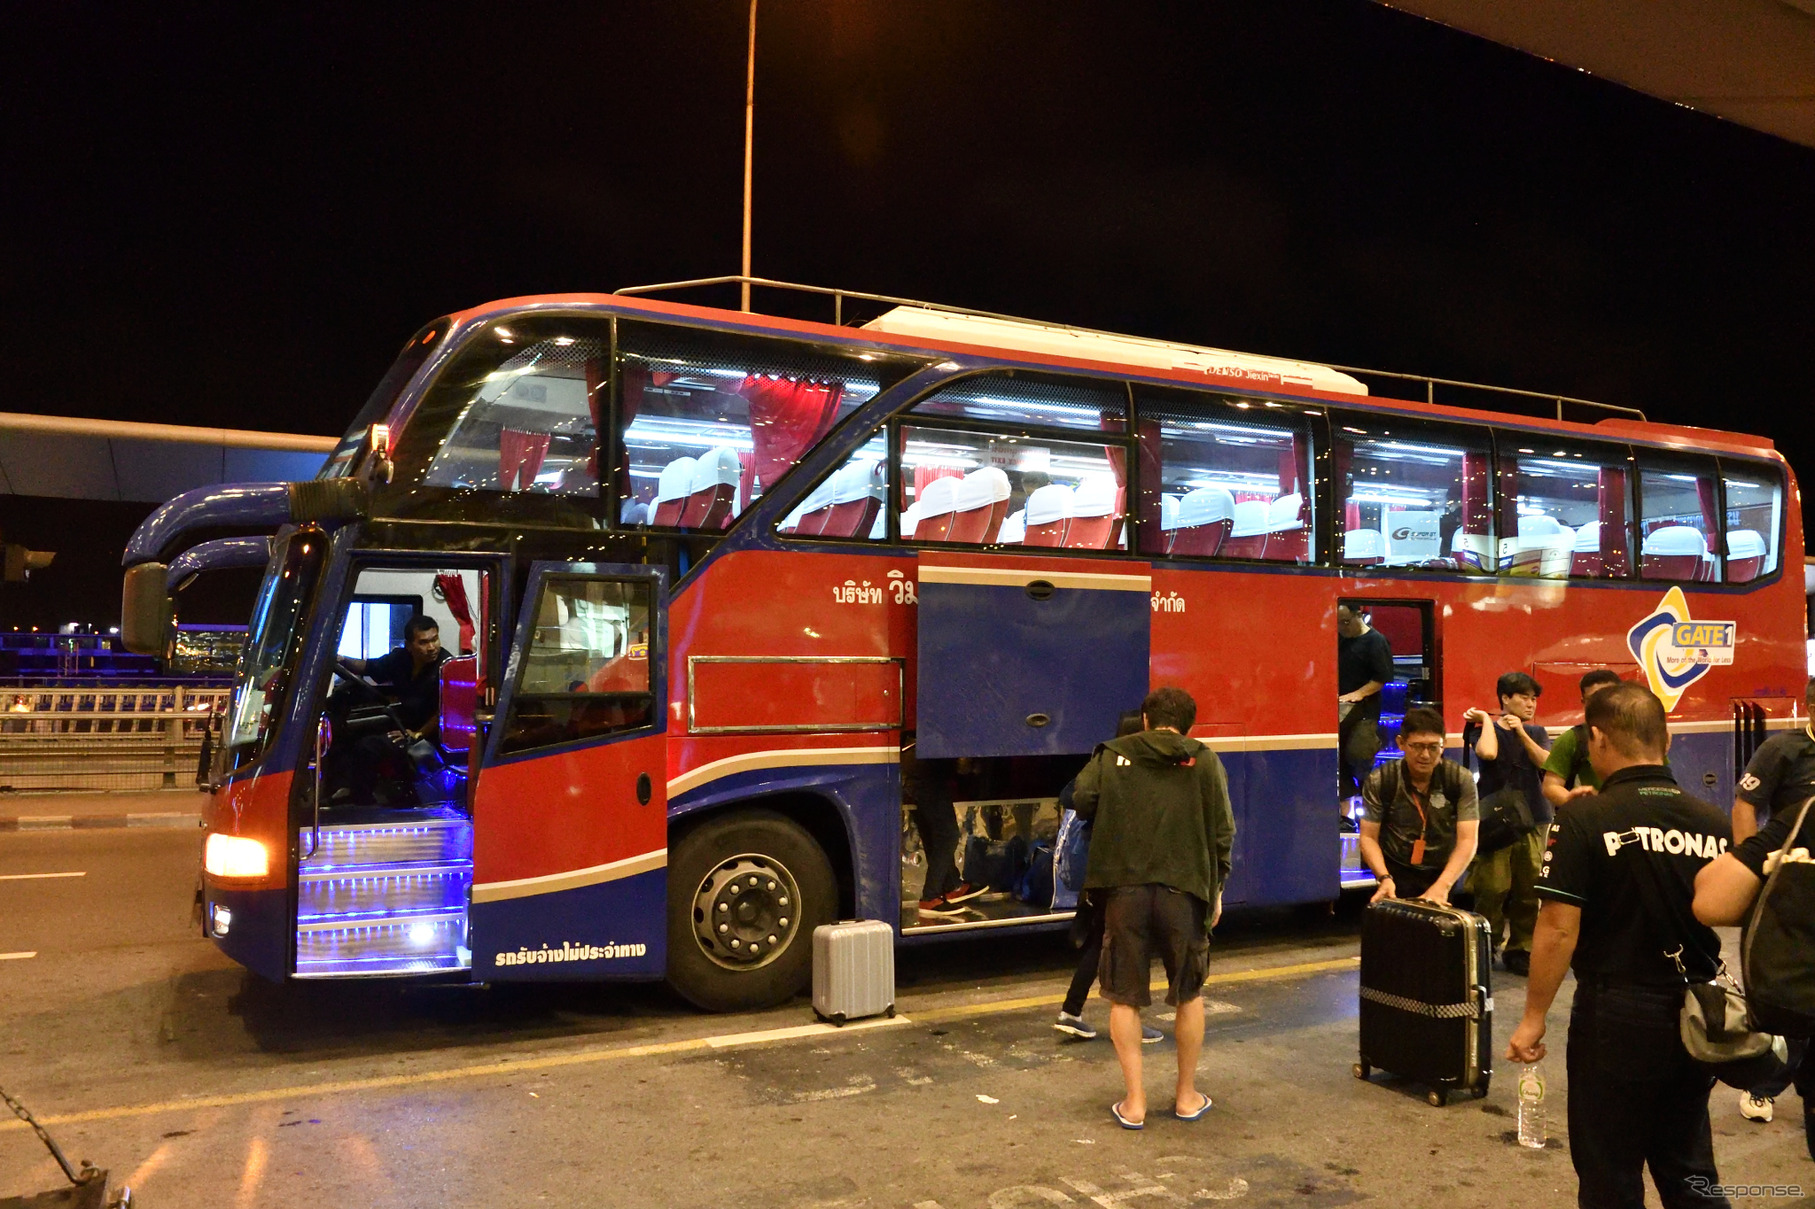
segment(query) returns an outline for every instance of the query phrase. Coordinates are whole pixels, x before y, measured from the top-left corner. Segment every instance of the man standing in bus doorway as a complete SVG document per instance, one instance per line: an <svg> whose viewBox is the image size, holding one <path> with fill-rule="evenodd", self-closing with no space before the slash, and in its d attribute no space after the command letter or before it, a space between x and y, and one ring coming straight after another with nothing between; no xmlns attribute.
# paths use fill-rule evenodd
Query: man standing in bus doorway
<svg viewBox="0 0 1815 1209"><path fill-rule="evenodd" d="M1556 739L1543 766L1542 793L1550 807L1559 809L1572 800L1593 794L1599 790L1600 780L1590 763L1587 747L1587 728L1585 723L1571 727ZM1611 669L1597 668L1584 674L1578 683L1585 714L1588 701L1601 689L1622 683L1621 677Z"/></svg>
<svg viewBox="0 0 1815 1209"><path fill-rule="evenodd" d="M1468 886L1475 899L1474 909L1486 918L1493 946L1500 949L1502 929L1506 932L1502 961L1507 971L1523 977L1529 973L1530 945L1539 907L1536 885L1552 810L1541 789L1542 768L1549 754L1548 732L1532 723L1542 687L1526 672L1510 672L1499 677L1496 688L1501 715L1496 719L1479 707L1465 712L1464 747L1472 746L1481 766L1477 792L1485 805L1497 793L1521 795L1536 827L1493 851L1476 855Z"/></svg>
<svg viewBox="0 0 1815 1209"><path fill-rule="evenodd" d="M1443 757L1445 726L1441 713L1428 706L1408 710L1398 736L1403 758L1379 768L1366 779L1361 792L1366 813L1360 827L1359 844L1363 858L1379 882L1371 902L1384 897L1419 898L1447 905L1450 891L1466 871L1477 847L1478 807L1475 782L1464 767Z"/></svg>
<svg viewBox="0 0 1815 1209"><path fill-rule="evenodd" d="M1718 1183L1707 1102L1715 1079L1683 1048L1679 1020L1686 982L1709 982L1717 973L1721 940L1692 914L1696 875L1728 845L1731 826L1720 810L1680 790L1663 760L1670 740L1664 706L1646 687L1633 683L1599 689L1587 704L1588 750L1602 789L1559 810L1540 877L1541 910L1534 941L1524 1014L1508 1043L1507 1059L1529 1064L1545 1057L1546 1014L1571 967L1577 977L1566 1042L1568 1149L1579 1180L1579 1205L1642 1209L1647 1165L1663 1206L1728 1206L1726 1197L1700 1191Z"/></svg>
<svg viewBox="0 0 1815 1209"><path fill-rule="evenodd" d="M1378 730L1381 707L1381 690L1394 674L1392 649L1384 636L1370 627L1360 607L1344 601L1337 606L1338 649L1339 759L1341 767L1341 797L1346 800L1356 794L1362 781L1368 777L1381 746Z"/></svg>
<svg viewBox="0 0 1815 1209"><path fill-rule="evenodd" d="M1140 1010L1150 1003L1151 961L1158 956L1168 976L1167 1003L1176 1006L1177 1078L1173 1098L1175 1116L1193 1122L1208 1113L1212 1099L1196 1090L1195 1076L1205 1028L1201 989L1207 975L1208 935L1220 917L1222 888L1230 872L1234 824L1224 769L1212 749L1186 736L1195 719L1195 701L1182 688L1156 689L1142 702L1143 731L1101 744L1078 777L1072 803L1079 817L1094 820L1084 888L1104 896L1105 923L1101 967L1101 991L1110 1004L1110 1034L1125 1081L1125 1095L1110 1111L1123 1129L1142 1129L1147 1110L1142 1064Z"/></svg>
<svg viewBox="0 0 1815 1209"><path fill-rule="evenodd" d="M360 805L385 804L386 784L408 780L411 772L406 750L413 742L437 737L440 717L440 665L453 656L439 644L438 622L425 614L415 614L404 625L404 645L377 659L345 658L341 662L372 680L379 690L395 701L393 717L404 729L364 737L353 746L348 760L347 787L335 793L335 799Z"/></svg>

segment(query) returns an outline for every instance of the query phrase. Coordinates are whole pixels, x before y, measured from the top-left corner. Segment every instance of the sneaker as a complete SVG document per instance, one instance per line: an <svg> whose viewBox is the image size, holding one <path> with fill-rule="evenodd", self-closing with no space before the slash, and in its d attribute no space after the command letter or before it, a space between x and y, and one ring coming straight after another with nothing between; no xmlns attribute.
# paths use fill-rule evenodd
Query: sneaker
<svg viewBox="0 0 1815 1209"><path fill-rule="evenodd" d="M1141 1044L1146 1045L1155 1044L1163 1040L1164 1034L1157 1028L1143 1024L1142 1029Z"/></svg>
<svg viewBox="0 0 1815 1209"><path fill-rule="evenodd" d="M939 896L934 898L920 901L917 908L919 915L925 917L950 918L966 914L967 908L950 902L948 896Z"/></svg>
<svg viewBox="0 0 1815 1209"><path fill-rule="evenodd" d="M983 897L988 891L987 886L974 886L967 882L963 882L943 896L944 901L950 904L959 904Z"/></svg>
<svg viewBox="0 0 1815 1209"><path fill-rule="evenodd" d="M1756 1096L1749 1092L1744 1092L1740 1098L1739 1107L1741 1114L1745 1119L1767 1124L1773 1120L1774 1112L1774 1098Z"/></svg>
<svg viewBox="0 0 1815 1209"><path fill-rule="evenodd" d="M1528 976L1530 967L1530 955L1529 951L1508 949L1503 954L1503 966L1507 972L1522 977Z"/></svg>
<svg viewBox="0 0 1815 1209"><path fill-rule="evenodd" d="M1061 1011L1053 1027L1058 1031L1083 1040L1092 1040L1098 1036L1097 1030L1091 1026L1080 1016Z"/></svg>

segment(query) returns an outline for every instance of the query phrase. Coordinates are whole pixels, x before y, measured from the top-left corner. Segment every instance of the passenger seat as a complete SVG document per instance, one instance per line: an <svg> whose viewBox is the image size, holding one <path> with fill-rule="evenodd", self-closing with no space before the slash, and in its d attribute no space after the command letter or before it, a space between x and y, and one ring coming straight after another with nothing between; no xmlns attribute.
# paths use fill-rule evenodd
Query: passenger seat
<svg viewBox="0 0 1815 1209"><path fill-rule="evenodd" d="M1180 555L1211 557L1221 554L1231 532L1236 509L1232 493L1224 487L1209 486L1192 490L1179 500L1176 524L1168 552Z"/></svg>
<svg viewBox="0 0 1815 1209"><path fill-rule="evenodd" d="M657 526L676 527L682 525L692 489L696 459L685 455L668 463L659 474L657 491L650 523Z"/></svg>
<svg viewBox="0 0 1815 1209"><path fill-rule="evenodd" d="M1047 484L1037 489L1027 497L1024 518L1025 533L1021 545L1033 547L1060 547L1065 544L1067 527L1072 512L1073 490L1061 484Z"/></svg>

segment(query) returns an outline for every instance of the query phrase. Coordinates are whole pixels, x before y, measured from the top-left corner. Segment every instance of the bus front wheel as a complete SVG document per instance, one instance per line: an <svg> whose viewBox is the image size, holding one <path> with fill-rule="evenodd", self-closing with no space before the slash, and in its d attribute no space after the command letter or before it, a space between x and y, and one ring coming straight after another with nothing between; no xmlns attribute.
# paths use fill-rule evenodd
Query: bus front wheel
<svg viewBox="0 0 1815 1209"><path fill-rule="evenodd" d="M766 811L740 813L707 821L680 840L669 867L668 981L681 996L707 1011L753 1010L781 1004L810 983L813 928L836 919L837 887L831 863L807 830L781 815Z"/></svg>

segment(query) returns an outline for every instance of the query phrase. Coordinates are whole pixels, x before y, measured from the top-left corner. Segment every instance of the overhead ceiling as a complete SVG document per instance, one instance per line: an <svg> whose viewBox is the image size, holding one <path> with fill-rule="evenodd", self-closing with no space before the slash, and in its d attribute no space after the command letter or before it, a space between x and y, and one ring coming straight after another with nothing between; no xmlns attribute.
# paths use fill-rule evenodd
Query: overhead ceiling
<svg viewBox="0 0 1815 1209"><path fill-rule="evenodd" d="M1636 90L1810 147L1815 147L1815 0L1517 0L1379 0L1384 4L1609 79Z"/></svg>
<svg viewBox="0 0 1815 1209"><path fill-rule="evenodd" d="M330 437L0 413L0 494L41 497L159 503L194 487L234 482L283 481L313 478L337 442Z"/></svg>

